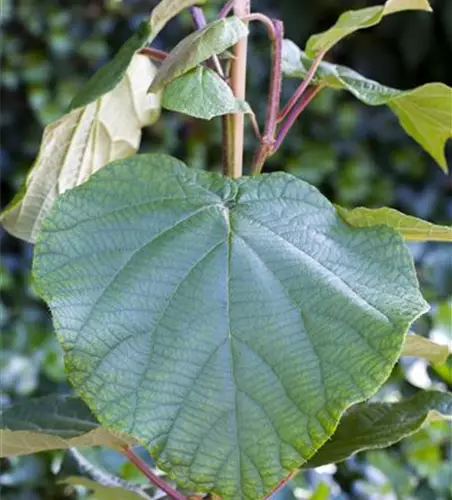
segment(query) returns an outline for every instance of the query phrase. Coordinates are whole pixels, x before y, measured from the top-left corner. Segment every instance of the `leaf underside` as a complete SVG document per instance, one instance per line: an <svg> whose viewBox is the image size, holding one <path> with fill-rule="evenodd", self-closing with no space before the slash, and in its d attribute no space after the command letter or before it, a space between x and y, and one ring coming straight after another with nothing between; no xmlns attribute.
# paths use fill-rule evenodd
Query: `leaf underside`
<svg viewBox="0 0 452 500"><path fill-rule="evenodd" d="M87 500L141 500L144 498L149 498L129 490L128 492L125 488L108 486L100 484L98 482L79 476L70 476L59 482L59 484L63 484L75 486L83 486L92 492L92 496Z"/></svg>
<svg viewBox="0 0 452 500"><path fill-rule="evenodd" d="M36 246L34 272L37 289L50 306L72 383L103 425L134 436L148 446L156 463L181 485L193 491L212 491L226 499L261 499L290 472L308 460L332 433L344 409L371 396L388 376L401 351L408 325L429 307L420 295L412 261L400 235L388 228L353 229L342 222L332 206L315 188L289 175L280 173L232 180L219 175L187 169L179 160L162 155L142 155L112 164L94 175L88 182L61 196L44 224Z"/></svg>
<svg viewBox="0 0 452 500"><path fill-rule="evenodd" d="M0 457L29 454L47 450L62 449L80 446L106 446L115 449L119 449L135 441L118 434L114 434L100 427L98 422L88 407L77 397L62 395L51 395L18 403L4 409L1 414L0 443Z"/></svg>
<svg viewBox="0 0 452 500"><path fill-rule="evenodd" d="M315 468L326 464L339 462L360 451L371 449L388 447L419 430L433 411L445 417L452 418L452 394L435 391L425 391L417 394L408 400L394 403L364 403L351 407L342 418L333 436L308 462L303 465L303 469Z"/></svg>
<svg viewBox="0 0 452 500"><path fill-rule="evenodd" d="M161 0L151 13L150 22L150 26L152 31L152 35L154 38L169 21L183 10L191 6L205 4L208 0Z"/></svg>
<svg viewBox="0 0 452 500"><path fill-rule="evenodd" d="M372 106L387 105L398 118L401 126L415 140L433 157L443 170L447 172L447 163L444 150L448 140L452 138L452 88L442 83L430 83L414 89L403 91L384 86L377 82L366 78L350 68L325 62L321 62L312 82L314 85L332 88L338 90L347 90L364 103ZM285 40L283 47L283 70L286 76L304 79L313 61L290 40Z"/></svg>
<svg viewBox="0 0 452 500"><path fill-rule="evenodd" d="M446 362L450 354L449 346L438 344L424 337L414 334L409 334L406 339L402 352L402 356L418 357L423 358L432 363L437 363L441 364Z"/></svg>
<svg viewBox="0 0 452 500"><path fill-rule="evenodd" d="M38 156L26 180L25 186L5 210L0 219L6 230L15 236L34 243L42 221L57 196L83 182L92 174L113 160L127 157L135 154L140 144L142 127L155 122L160 114L160 95L147 94L147 90L156 72L155 66L144 56L135 54L124 77L114 89L88 105L74 110L46 127Z"/></svg>

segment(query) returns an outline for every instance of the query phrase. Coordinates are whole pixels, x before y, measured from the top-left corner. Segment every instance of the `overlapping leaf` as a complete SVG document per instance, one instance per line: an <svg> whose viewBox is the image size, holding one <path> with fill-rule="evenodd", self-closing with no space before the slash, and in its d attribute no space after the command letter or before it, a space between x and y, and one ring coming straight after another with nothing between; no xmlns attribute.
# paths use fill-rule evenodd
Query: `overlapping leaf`
<svg viewBox="0 0 452 500"><path fill-rule="evenodd" d="M79 446L105 446L118 449L136 441L125 436L109 432L102 428L89 409L83 401L76 397L61 395L51 395L18 403L3 410L1 414L0 443L0 457L35 453L46 450L63 449Z"/></svg>
<svg viewBox="0 0 452 500"><path fill-rule="evenodd" d="M198 67L174 80L164 89L162 101L162 107L175 111L199 118L209 120L215 117L231 113L242 112L250 112L249 106L244 102L236 99L229 85L214 71L208 68L198 66Z"/></svg>
<svg viewBox="0 0 452 500"><path fill-rule="evenodd" d="M38 156L26 180L25 186L2 214L1 221L8 232L19 238L34 242L42 220L58 195L87 180L89 176L111 161L133 155L138 149L141 137L141 128L152 123L158 119L160 112L160 95L147 94L147 90L157 70L145 56L135 55L124 77L114 89L86 106L74 110L46 127Z"/></svg>
<svg viewBox="0 0 452 500"><path fill-rule="evenodd" d="M445 363L450 354L449 346L438 344L424 337L414 334L409 334L406 339L402 352L402 356L420 357L425 359L432 363Z"/></svg>
<svg viewBox="0 0 452 500"><path fill-rule="evenodd" d="M387 105L396 114L402 127L416 141L433 157L443 170L447 171L447 164L444 151L446 142L452 138L452 88L440 83L432 83L410 90L402 91L384 86L377 82L366 78L355 71L343 66L322 62L319 67L313 80L313 84L338 89L347 90L364 103L374 106ZM290 40L285 40L283 48L283 71L288 77L304 78L312 63L311 59Z"/></svg>
<svg viewBox="0 0 452 500"><path fill-rule="evenodd" d="M205 4L207 0L161 0L157 6L152 10L150 21L150 28L151 28L153 37L155 37L167 23L184 9L192 6Z"/></svg>
<svg viewBox="0 0 452 500"><path fill-rule="evenodd" d="M227 18L218 20L209 24L201 30L195 32L182 40L170 53L161 66L149 90L151 92L157 92L161 90L172 81L178 77L191 70L212 56L223 52L242 38L248 35L248 28L239 18L232 16Z"/></svg>
<svg viewBox="0 0 452 500"><path fill-rule="evenodd" d="M92 492L92 496L89 497L88 500L136 500L149 499L150 497L146 495L141 495L137 492L129 491L124 488L108 486L100 484L98 482L79 476L72 477L67 477L59 483L75 486L83 486Z"/></svg>
<svg viewBox="0 0 452 500"><path fill-rule="evenodd" d="M401 233L404 238L409 241L439 241L452 242L452 227L434 224L415 217L404 214L394 209L386 207L375 209L371 209L364 207L359 207L352 209L336 206L339 215L349 224L355 227L370 227L383 224L391 227Z"/></svg>
<svg viewBox="0 0 452 500"><path fill-rule="evenodd" d="M367 449L382 448L392 445L419 430L433 411L447 418L452 418L452 394L435 391L425 391L417 394L413 397L405 401L393 403L364 403L351 407L342 418L337 429L332 437L303 467L305 469L318 467L326 464L339 462L356 453Z"/></svg>
<svg viewBox="0 0 452 500"><path fill-rule="evenodd" d="M334 45L347 36L359 30L371 27L380 23L383 18L387 15L398 12L411 10L430 11L432 10L428 0L387 0L384 5L365 8L346 12L341 15L333 27L322 33L311 36L307 43L305 51L310 57L320 52L324 52L332 48Z"/></svg>
<svg viewBox="0 0 452 500"><path fill-rule="evenodd" d="M225 499L263 498L283 477L309 459L333 432L343 411L355 402L368 398L386 379L399 356L409 324L428 308L419 292L411 258L399 234L386 226L358 230L343 223L330 203L315 188L285 173L235 179L189 169L176 159L161 155L142 155L112 164L94 175L88 182L60 196L40 232L33 266L37 287L52 310L56 330L63 346L70 379L103 424L139 438L147 446L159 466L190 491L213 491Z"/></svg>

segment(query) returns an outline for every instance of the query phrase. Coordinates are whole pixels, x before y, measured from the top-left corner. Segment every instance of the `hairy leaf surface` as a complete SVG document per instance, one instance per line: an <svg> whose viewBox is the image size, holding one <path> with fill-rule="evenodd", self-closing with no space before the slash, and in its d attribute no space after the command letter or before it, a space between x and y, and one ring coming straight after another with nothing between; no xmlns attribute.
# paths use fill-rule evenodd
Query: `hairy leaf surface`
<svg viewBox="0 0 452 500"><path fill-rule="evenodd" d="M311 36L308 41L305 50L308 55L313 56L317 53L326 51L330 49L341 40L347 36L359 30L371 27L380 23L383 18L387 15L398 12L411 10L432 11L431 7L428 0L387 0L385 4L381 6L377 6L356 10L348 11L342 14L334 25L327 31Z"/></svg>
<svg viewBox="0 0 452 500"><path fill-rule="evenodd" d="M46 450L63 449L80 446L105 446L118 449L134 441L118 434L114 434L102 428L90 410L82 400L76 397L63 395L51 395L42 398L32 399L5 408L1 413L0 442L0 457L35 453Z"/></svg>
<svg viewBox="0 0 452 500"><path fill-rule="evenodd" d="M445 417L452 418L452 394L435 391L425 391L417 394L408 400L394 403L364 403L351 407L341 419L338 427L331 439L303 466L304 469L313 468L332 463L337 463L360 451L371 449L387 447L418 431L426 421L431 413L435 412Z"/></svg>
<svg viewBox="0 0 452 500"><path fill-rule="evenodd" d="M13 200L2 215L0 219L7 231L19 238L34 242L42 221L58 195L84 182L95 172L113 160L133 155L137 151L141 138L141 128L156 121L160 113L160 94L147 94L147 90L156 72L155 66L144 56L135 55L126 74L119 84L111 91L84 107L76 109L46 127L38 156L28 176L24 187Z"/></svg>
<svg viewBox="0 0 452 500"><path fill-rule="evenodd" d="M364 207L358 207L353 209L349 209L339 206L335 206L338 213L346 222L355 227L370 227L383 224L391 227L401 233L404 238L409 241L439 241L452 242L452 227L433 224L418 218L404 214L394 209L386 207L375 209L371 209Z"/></svg>
<svg viewBox="0 0 452 500"><path fill-rule="evenodd" d="M433 157L443 170L447 172L447 163L444 151L446 142L452 138L452 88L442 83L430 83L414 89L403 91L384 86L377 82L366 78L350 68L325 62L321 62L313 80L313 84L341 90L347 90L364 103L371 106L386 105L396 114L402 127L416 141ZM288 77L304 78L312 63L311 59L290 40L285 40L283 47L283 71Z"/></svg>
<svg viewBox="0 0 452 500"><path fill-rule="evenodd" d="M227 18L218 20L209 24L204 28L193 33L185 38L174 48L163 62L149 90L151 92L157 92L161 90L172 81L178 77L191 70L212 56L221 53L248 35L248 28L238 17L232 16Z"/></svg>
<svg viewBox="0 0 452 500"><path fill-rule="evenodd" d="M409 334L406 339L402 352L402 356L420 357L425 359L432 363L445 363L450 354L449 346L438 344L424 337L414 334Z"/></svg>
<svg viewBox="0 0 452 500"><path fill-rule="evenodd" d="M199 118L209 120L215 117L231 113L242 112L249 112L249 107L245 102L237 100L228 84L214 71L208 68L198 66L198 67L174 80L164 89L162 101L162 107L175 111Z"/></svg>
<svg viewBox="0 0 452 500"><path fill-rule="evenodd" d="M420 295L411 257L398 233L387 227L356 229L345 224L328 201L312 186L290 175L280 173L232 180L221 175L191 170L174 158L162 155L143 155L114 163L98 172L85 184L59 197L39 236L34 263L35 283L51 309L72 383L104 425L132 435L147 444L158 465L182 485L193 491L214 491L226 500L263 498L283 477L309 459L333 432L343 411L355 402L368 398L385 381L400 353L408 326L429 307Z"/></svg>

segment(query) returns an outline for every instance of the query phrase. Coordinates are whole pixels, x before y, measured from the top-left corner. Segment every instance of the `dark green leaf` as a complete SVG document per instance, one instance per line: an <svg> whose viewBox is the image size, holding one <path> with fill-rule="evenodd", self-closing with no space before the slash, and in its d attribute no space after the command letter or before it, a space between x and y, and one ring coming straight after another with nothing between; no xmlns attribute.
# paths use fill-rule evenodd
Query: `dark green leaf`
<svg viewBox="0 0 452 500"><path fill-rule="evenodd" d="M448 170L444 151L446 142L452 138L452 88L440 83L431 83L411 90L403 91L384 86L377 82L366 78L348 67L322 62L319 67L313 80L313 84L341 90L347 90L364 103L374 106L387 105L397 116L402 127L416 141L434 158L444 171ZM283 71L288 77L304 78L312 63L311 59L290 40L284 40Z"/></svg>
<svg viewBox="0 0 452 500"><path fill-rule="evenodd" d="M170 53L161 66L148 92L157 92L162 89L172 81L178 77L186 73L214 55L221 53L241 39L248 35L248 27L238 18L233 16L225 19L221 19L209 24L203 29L193 33L181 41Z"/></svg>
<svg viewBox="0 0 452 500"><path fill-rule="evenodd" d="M313 455L332 433L345 408L372 395L388 376L399 356L409 324L428 308L420 294L412 260L399 234L387 227L356 229L344 224L331 204L313 187L289 175L280 173L233 180L220 175L188 169L179 160L163 155L143 155L114 163L94 175L88 182L60 196L45 222L37 243L34 264L35 284L53 312L54 324L65 351L66 364L71 381L104 425L131 434L148 446L159 467L191 491L214 491L224 499L263 498L276 484Z"/></svg>
<svg viewBox="0 0 452 500"><path fill-rule="evenodd" d="M425 391L417 394L413 397L405 401L393 403L364 403L351 407L342 418L336 431L332 437L303 467L304 469L318 467L326 464L339 462L360 451L370 449L387 447L399 441L420 429L432 412L436 412L445 417L452 417L452 394L435 391Z"/></svg>
<svg viewBox="0 0 452 500"><path fill-rule="evenodd" d="M209 120L217 116L238 112L248 112L249 108L245 103L237 100L228 84L214 71L208 68L198 66L198 67L174 80L164 89L162 101L162 107L175 111L199 118Z"/></svg>
<svg viewBox="0 0 452 500"><path fill-rule="evenodd" d="M328 50L345 37L359 30L377 25L387 15L402 11L415 10L432 11L428 0L387 0L383 6L378 6L345 12L339 18L335 25L325 32L311 36L308 41L305 50L310 56L314 56L316 53L323 52Z"/></svg>
<svg viewBox="0 0 452 500"><path fill-rule="evenodd" d="M370 227L383 224L391 227L401 233L406 240L413 241L441 241L452 242L452 227L433 224L418 218L404 214L394 209L386 207L375 209L371 209L364 207L359 207L352 209L336 206L338 213L346 222L355 227Z"/></svg>
<svg viewBox="0 0 452 500"><path fill-rule="evenodd" d="M52 395L40 398L28 400L8 407L1 412L0 445L0 457L34 453L45 450L62 449L79 446L96 446L101 445L113 448L120 448L134 441L118 434L114 434L100 427L98 422L90 410L83 401L76 397L63 395Z"/></svg>

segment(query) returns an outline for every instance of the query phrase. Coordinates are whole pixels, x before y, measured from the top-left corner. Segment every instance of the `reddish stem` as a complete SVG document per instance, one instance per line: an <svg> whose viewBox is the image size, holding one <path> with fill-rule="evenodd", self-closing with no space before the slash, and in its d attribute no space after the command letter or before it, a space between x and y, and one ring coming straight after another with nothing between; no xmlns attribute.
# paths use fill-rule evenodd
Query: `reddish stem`
<svg viewBox="0 0 452 500"><path fill-rule="evenodd" d="M272 154L278 150L287 134L299 116L308 105L314 98L323 87L321 86L308 88L297 105L291 110L286 119L283 123L280 130L272 151Z"/></svg>
<svg viewBox="0 0 452 500"><path fill-rule="evenodd" d="M174 500L187 500L187 498L175 490L170 486L161 478L154 473L146 463L146 462L133 452L132 448L124 448L123 452L134 465L148 478L150 482L163 491L171 498Z"/></svg>
<svg viewBox="0 0 452 500"><path fill-rule="evenodd" d="M323 58L326 52L320 52L315 58L311 66L304 79L289 101L283 109L280 114L278 118L278 122L280 122L284 119L297 103L304 93L308 87L315 75L315 73Z"/></svg>
<svg viewBox="0 0 452 500"><path fill-rule="evenodd" d="M197 30L199 30L203 29L206 25L206 20L202 8L195 6L190 8L190 12L192 17L193 22Z"/></svg>
<svg viewBox="0 0 452 500"><path fill-rule="evenodd" d="M266 28L268 32L269 36L271 40L275 40L277 35L276 33L274 21L269 18L263 14L259 13L253 13L248 15L241 18L242 21L247 22L252 22L256 21L262 23Z"/></svg>
<svg viewBox="0 0 452 500"><path fill-rule="evenodd" d="M148 47L144 48L143 48L137 53L144 55L145 55L151 59L158 61L162 61L165 60L168 55L168 53L167 52L152 48Z"/></svg>
<svg viewBox="0 0 452 500"><path fill-rule="evenodd" d="M282 22L274 19L272 23L274 34L272 52L272 70L269 95L266 121L264 133L260 146L254 158L252 170L253 175L260 173L266 159L272 152L274 147L277 128L277 123L282 85L282 44L284 33L284 27Z"/></svg>
<svg viewBox="0 0 452 500"><path fill-rule="evenodd" d="M228 1L223 7L220 11L218 17L221 19L225 18L232 10L234 5L234 0L228 0Z"/></svg>

